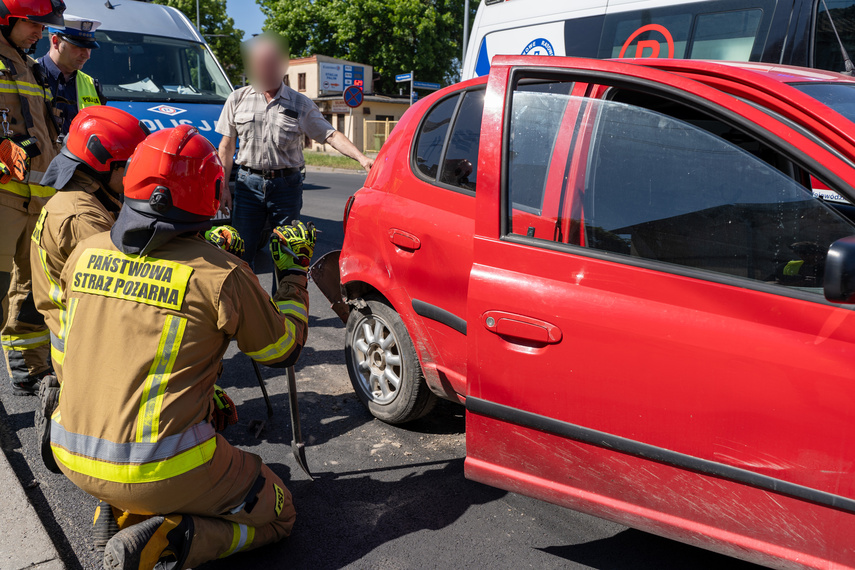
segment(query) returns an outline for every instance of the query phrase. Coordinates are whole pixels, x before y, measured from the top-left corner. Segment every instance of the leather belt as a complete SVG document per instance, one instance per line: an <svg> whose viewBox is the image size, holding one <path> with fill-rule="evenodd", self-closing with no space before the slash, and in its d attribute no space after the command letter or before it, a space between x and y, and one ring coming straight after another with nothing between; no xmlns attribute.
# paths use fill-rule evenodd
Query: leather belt
<svg viewBox="0 0 855 570"><path fill-rule="evenodd" d="M260 176L266 179L273 179L288 176L299 172L299 168L295 167L291 167L274 170L259 170L244 166L239 167L251 174Z"/></svg>

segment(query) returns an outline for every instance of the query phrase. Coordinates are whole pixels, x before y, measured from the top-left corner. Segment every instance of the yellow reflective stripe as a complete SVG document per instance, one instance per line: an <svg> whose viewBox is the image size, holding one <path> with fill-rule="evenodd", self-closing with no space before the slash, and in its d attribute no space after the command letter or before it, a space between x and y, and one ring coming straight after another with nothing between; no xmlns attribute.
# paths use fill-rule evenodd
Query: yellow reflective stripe
<svg viewBox="0 0 855 570"><path fill-rule="evenodd" d="M76 80L76 86L78 97L78 109L80 109L101 104L95 86L93 78L81 71L77 71Z"/></svg>
<svg viewBox="0 0 855 570"><path fill-rule="evenodd" d="M277 301L276 306L281 314L294 317L304 322L308 322L308 316L306 307L303 303L296 301Z"/></svg>
<svg viewBox="0 0 855 570"><path fill-rule="evenodd" d="M60 366L62 366L64 362L64 352L59 350L58 348L51 344L51 348L50 352L52 361Z"/></svg>
<svg viewBox="0 0 855 570"><path fill-rule="evenodd" d="M48 213L47 209L43 208L39 216L33 232L31 236L32 240L37 246L41 244L41 238L43 231L44 223Z"/></svg>
<svg viewBox="0 0 855 570"><path fill-rule="evenodd" d="M46 198L53 196L56 192L54 188L33 183L25 183L15 180L11 180L6 183L0 185L0 189L27 198L31 196Z"/></svg>
<svg viewBox="0 0 855 570"><path fill-rule="evenodd" d="M63 448L52 443L51 445L55 458L69 469L78 473L107 481L122 483L142 483L160 481L180 475L204 464L211 460L216 450L216 438L212 438L184 452L165 460L142 464L118 464L76 455Z"/></svg>
<svg viewBox="0 0 855 570"><path fill-rule="evenodd" d="M15 350L27 350L36 348L44 345L50 342L49 331L38 331L40 332L29 333L18 335L3 335L0 337L4 350L10 351Z"/></svg>
<svg viewBox="0 0 855 570"><path fill-rule="evenodd" d="M232 522L233 532L233 538L230 546L219 558L224 558L241 551L242 550L251 545L254 539L255 529L254 527L242 524Z"/></svg>
<svg viewBox="0 0 855 570"><path fill-rule="evenodd" d="M187 321L186 318L169 315L166 319L155 356L144 384L137 423L136 436L136 442L156 442L158 437L160 420L160 414L165 391L175 362L177 358Z"/></svg>
<svg viewBox="0 0 855 570"><path fill-rule="evenodd" d="M62 366L64 359L64 347L69 335L79 299L69 299L68 306L62 309L59 316L60 324L60 330L57 338L62 341L63 352L59 352L52 344L51 356Z"/></svg>
<svg viewBox="0 0 855 570"><path fill-rule="evenodd" d="M294 347L296 338L295 327L293 323L286 321L284 324L287 332L274 343L265 347L258 351L245 353L250 357L258 362L263 363L269 362L280 358L289 353Z"/></svg>
<svg viewBox="0 0 855 570"><path fill-rule="evenodd" d="M38 254L42 267L50 285L49 292L49 297L54 304L56 306L60 309L65 308L61 300L61 290L59 285L53 278L47 264L47 252L39 246L38 248Z"/></svg>

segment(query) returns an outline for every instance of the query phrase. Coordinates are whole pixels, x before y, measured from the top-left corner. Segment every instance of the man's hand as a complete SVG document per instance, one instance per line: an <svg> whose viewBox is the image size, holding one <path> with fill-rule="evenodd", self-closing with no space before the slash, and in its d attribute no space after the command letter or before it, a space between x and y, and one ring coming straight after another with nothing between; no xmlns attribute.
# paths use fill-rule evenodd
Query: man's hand
<svg viewBox="0 0 855 570"><path fill-rule="evenodd" d="M280 271L295 270L306 271L311 261L316 241L316 231L311 221L308 225L296 220L289 226L280 226L274 229L270 245L271 255L276 266Z"/></svg>
<svg viewBox="0 0 855 570"><path fill-rule="evenodd" d="M226 215L230 215L231 214L233 202L231 192L227 184L225 184L222 191L221 200L219 211Z"/></svg>
<svg viewBox="0 0 855 570"><path fill-rule="evenodd" d="M214 245L238 257L242 257L245 250L245 243L235 228L227 225L213 227L204 234L205 239Z"/></svg>
<svg viewBox="0 0 855 570"><path fill-rule="evenodd" d="M366 156L363 156L361 160L360 158L360 163L363 168L366 172L367 173L369 173L374 163L374 159L370 158Z"/></svg>

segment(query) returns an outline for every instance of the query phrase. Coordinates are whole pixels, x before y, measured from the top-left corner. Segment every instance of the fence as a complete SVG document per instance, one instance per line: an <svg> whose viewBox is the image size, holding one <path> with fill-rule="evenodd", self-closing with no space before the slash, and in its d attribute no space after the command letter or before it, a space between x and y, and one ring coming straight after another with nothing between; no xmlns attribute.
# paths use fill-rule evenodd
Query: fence
<svg viewBox="0 0 855 570"><path fill-rule="evenodd" d="M397 123L397 121L376 121L365 119L363 129L363 152L378 152L388 138L390 133Z"/></svg>

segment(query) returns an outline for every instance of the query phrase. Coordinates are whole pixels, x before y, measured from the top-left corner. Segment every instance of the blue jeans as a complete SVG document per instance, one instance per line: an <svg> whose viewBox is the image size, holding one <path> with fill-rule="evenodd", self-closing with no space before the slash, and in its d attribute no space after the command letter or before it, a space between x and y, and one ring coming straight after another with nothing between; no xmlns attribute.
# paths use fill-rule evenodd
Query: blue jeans
<svg viewBox="0 0 855 570"><path fill-rule="evenodd" d="M263 245L265 222L270 221L272 227L290 224L292 220L299 219L302 203L302 177L299 172L283 177L267 179L240 168L237 172L232 217L232 224L245 241L244 260L252 267L258 248Z"/></svg>

